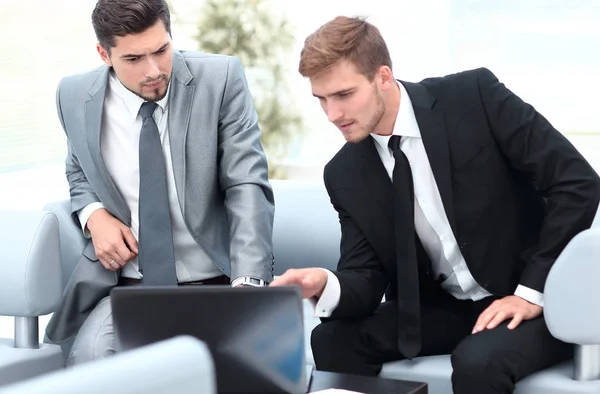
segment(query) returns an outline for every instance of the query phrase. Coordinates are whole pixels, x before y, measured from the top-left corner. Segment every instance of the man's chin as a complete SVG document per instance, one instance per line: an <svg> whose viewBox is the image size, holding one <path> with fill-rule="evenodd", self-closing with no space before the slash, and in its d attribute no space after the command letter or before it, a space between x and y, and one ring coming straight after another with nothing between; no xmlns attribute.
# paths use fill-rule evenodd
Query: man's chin
<svg viewBox="0 0 600 394"><path fill-rule="evenodd" d="M370 134L362 135L364 134L354 133L347 133L349 134L344 134L344 136L345 140L349 143L357 143L361 142L366 139L369 135Z"/></svg>
<svg viewBox="0 0 600 394"><path fill-rule="evenodd" d="M142 98L147 101L151 101L156 102L162 100L166 95L167 90L165 88L164 91L155 90L153 93L138 93L138 95Z"/></svg>

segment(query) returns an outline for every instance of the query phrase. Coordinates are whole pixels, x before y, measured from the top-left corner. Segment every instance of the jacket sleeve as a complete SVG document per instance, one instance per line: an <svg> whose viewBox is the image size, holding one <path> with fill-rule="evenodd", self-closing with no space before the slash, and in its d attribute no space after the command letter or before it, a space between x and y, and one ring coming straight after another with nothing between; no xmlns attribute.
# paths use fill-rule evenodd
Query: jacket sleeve
<svg viewBox="0 0 600 394"><path fill-rule="evenodd" d="M519 284L543 293L546 278L554 262L570 240L581 231L589 228L595 216L600 198L600 180L597 174L589 164L564 136L530 105L523 101L509 90L488 69L480 69L478 73L478 82L479 92L488 121L497 144L514 169L526 175L546 201L546 213L537 244L521 276Z"/></svg>
<svg viewBox="0 0 600 394"><path fill-rule="evenodd" d="M266 156L261 145L258 119L248 87L242 66L235 57L229 59L227 78L218 124L219 140L218 154L219 158L219 176L220 184L225 196L225 202L229 223L231 244L230 248L231 280L244 276L263 279L268 282L272 281L274 264L272 237L274 213L274 199L272 190L268 180L268 168Z"/></svg>

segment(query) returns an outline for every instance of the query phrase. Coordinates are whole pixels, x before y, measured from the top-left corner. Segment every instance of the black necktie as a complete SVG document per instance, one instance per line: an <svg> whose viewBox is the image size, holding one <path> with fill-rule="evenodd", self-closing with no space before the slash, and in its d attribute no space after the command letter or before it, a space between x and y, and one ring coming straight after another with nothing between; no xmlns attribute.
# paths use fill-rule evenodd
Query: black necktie
<svg viewBox="0 0 600 394"><path fill-rule="evenodd" d="M153 102L144 102L141 107L139 113L142 118L142 127L139 142L139 168L140 174L139 197L139 252L138 261L143 277L143 285L177 285L174 250L165 164L158 128L152 116L157 104Z"/></svg>
<svg viewBox="0 0 600 394"><path fill-rule="evenodd" d="M421 350L420 310L418 265L416 249L414 218L414 194L413 181L409 162L400 148L401 136L392 136L389 141L389 146L394 153L395 163L393 174L394 225L395 233L398 286L398 348L401 354L410 359L414 358Z"/></svg>

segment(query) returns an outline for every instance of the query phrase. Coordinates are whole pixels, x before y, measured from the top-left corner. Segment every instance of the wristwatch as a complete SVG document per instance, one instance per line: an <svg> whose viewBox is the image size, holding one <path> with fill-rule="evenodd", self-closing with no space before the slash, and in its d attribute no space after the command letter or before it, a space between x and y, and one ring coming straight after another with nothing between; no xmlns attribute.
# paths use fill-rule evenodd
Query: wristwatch
<svg viewBox="0 0 600 394"><path fill-rule="evenodd" d="M231 286L234 287L241 285L246 286L259 287L263 287L268 285L269 284L265 281L257 278L244 276L245 277L240 277L231 282Z"/></svg>

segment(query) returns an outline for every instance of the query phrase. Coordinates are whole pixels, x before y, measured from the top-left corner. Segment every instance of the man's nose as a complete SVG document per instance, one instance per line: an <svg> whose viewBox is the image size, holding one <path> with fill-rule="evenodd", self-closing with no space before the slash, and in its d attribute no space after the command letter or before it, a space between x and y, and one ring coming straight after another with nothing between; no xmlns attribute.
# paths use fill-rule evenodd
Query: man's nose
<svg viewBox="0 0 600 394"><path fill-rule="evenodd" d="M335 105L329 105L326 110L327 115L330 122L335 123L335 122L343 117L343 113L339 107Z"/></svg>
<svg viewBox="0 0 600 394"><path fill-rule="evenodd" d="M160 71L158 66L154 59L150 58L149 59L147 63L146 75L145 76L149 79L154 80L158 78L160 74Z"/></svg>

